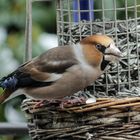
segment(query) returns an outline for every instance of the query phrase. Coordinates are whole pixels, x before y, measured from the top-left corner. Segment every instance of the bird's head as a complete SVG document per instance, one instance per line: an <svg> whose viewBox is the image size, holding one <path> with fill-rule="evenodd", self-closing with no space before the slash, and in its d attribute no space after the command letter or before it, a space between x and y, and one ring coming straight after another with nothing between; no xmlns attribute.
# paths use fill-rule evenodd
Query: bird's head
<svg viewBox="0 0 140 140"><path fill-rule="evenodd" d="M122 55L121 51L117 48L112 38L109 37L105 35L93 35L88 37L87 37L82 40L81 40L80 44L82 44L84 51L86 57L87 57L86 59L92 63L97 64L95 63L100 63L101 59L102 59L107 62L117 62L120 58Z"/></svg>

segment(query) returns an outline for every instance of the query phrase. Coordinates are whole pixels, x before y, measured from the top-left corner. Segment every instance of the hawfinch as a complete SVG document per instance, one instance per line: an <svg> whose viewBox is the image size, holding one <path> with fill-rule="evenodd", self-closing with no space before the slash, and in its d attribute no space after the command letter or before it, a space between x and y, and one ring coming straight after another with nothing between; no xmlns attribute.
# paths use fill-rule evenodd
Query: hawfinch
<svg viewBox="0 0 140 140"><path fill-rule="evenodd" d="M74 45L68 46L70 45L56 47L49 50L37 57L25 63L18 68L12 73L5 77L0 80L0 86L5 90L0 97L0 103L11 97L19 95L21 93L26 95L35 99L51 100L60 99L64 98L65 96L69 96L85 88L90 85L102 74L106 67L110 62L114 62L118 61L121 56L121 52L115 45L114 41L109 37L105 35L93 35L85 38L78 43ZM14 92L18 90L22 90L22 92Z"/></svg>

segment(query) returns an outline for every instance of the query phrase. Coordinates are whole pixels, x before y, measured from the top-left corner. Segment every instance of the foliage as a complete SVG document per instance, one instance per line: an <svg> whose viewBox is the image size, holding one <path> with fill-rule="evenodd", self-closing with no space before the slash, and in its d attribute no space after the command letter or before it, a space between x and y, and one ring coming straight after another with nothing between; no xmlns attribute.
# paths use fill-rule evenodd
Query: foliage
<svg viewBox="0 0 140 140"><path fill-rule="evenodd" d="M0 3L0 35L6 34L5 35L2 41L0 38L0 78L5 75L6 75L11 71L15 69L19 64L23 63L24 52L25 46L25 32L26 4L26 0L1 0ZM52 2L33 2L32 17L33 15L33 31L32 35L33 45L32 43L33 49L33 57L38 55L44 51L44 49L40 44L38 41L38 38L42 32L49 32L54 33L56 32L55 11L55 3L54 1ZM24 116L20 110L21 99L25 98L23 97L19 97L21 98L14 99L9 102L5 104L0 105L0 120L1 122L5 121L9 121L8 116L5 116L7 106L11 106L16 112L22 114L20 115ZM9 137L4 136L0 136L0 140L27 140L30 138L26 137L15 137L7 136ZM0 95L3 91L0 87ZM23 121L25 121L25 118L23 118ZM10 113L9 116L11 115Z"/></svg>

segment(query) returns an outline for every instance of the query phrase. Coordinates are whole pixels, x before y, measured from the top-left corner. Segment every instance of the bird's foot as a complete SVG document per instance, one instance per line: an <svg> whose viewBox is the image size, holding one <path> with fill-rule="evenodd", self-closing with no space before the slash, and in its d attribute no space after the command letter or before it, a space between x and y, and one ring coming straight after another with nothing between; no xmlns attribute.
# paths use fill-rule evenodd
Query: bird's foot
<svg viewBox="0 0 140 140"><path fill-rule="evenodd" d="M61 100L50 99L46 99L44 100L40 100L34 105L34 109L44 107L45 106L49 106L51 104L60 104L61 102Z"/></svg>
<svg viewBox="0 0 140 140"><path fill-rule="evenodd" d="M44 105L46 102L46 100L40 100L34 105L33 109L34 107L34 109L39 108L43 106L44 106Z"/></svg>
<svg viewBox="0 0 140 140"><path fill-rule="evenodd" d="M60 104L60 108L62 109L66 107L70 107L78 105L81 105L86 103L86 98L82 97L76 97L72 99L63 99Z"/></svg>
<svg viewBox="0 0 140 140"><path fill-rule="evenodd" d="M35 104L33 108L35 109L40 108L44 106L48 106L49 105L50 106L52 104L57 106L58 105L59 105L61 109L74 106L79 105L86 104L86 100L88 100L84 97L78 97L74 96L73 98L57 99L45 100L40 100Z"/></svg>

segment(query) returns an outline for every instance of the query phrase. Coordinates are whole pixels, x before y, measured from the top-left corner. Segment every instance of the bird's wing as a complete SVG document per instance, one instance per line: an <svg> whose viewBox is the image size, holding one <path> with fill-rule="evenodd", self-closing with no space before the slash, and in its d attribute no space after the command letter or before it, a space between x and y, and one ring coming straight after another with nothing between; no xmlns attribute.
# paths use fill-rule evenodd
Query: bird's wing
<svg viewBox="0 0 140 140"><path fill-rule="evenodd" d="M4 92L1 96L0 99L1 100L0 102L2 102L10 95L16 90L20 88L35 87L49 86L53 84L56 80L60 79L68 68L72 67L72 66L77 64L78 62L76 59L71 47L65 46L67 47L57 47L49 50L38 57L35 58L23 64L13 72L0 80L0 87L1 87L6 90Z"/></svg>
<svg viewBox="0 0 140 140"><path fill-rule="evenodd" d="M22 65L15 71L13 73L2 79L0 83L3 87L4 89L6 88L19 89L17 88L32 86L32 87L45 86L51 85L52 83L62 77L63 73L70 67L78 63L75 57L71 47L65 46L67 47L57 47L49 50L43 54Z"/></svg>
<svg viewBox="0 0 140 140"><path fill-rule="evenodd" d="M64 47L57 47L49 50L40 56L34 59L22 67L19 68L19 71L23 73L25 73L33 79L37 81L46 82L51 82L56 80L60 78L65 71L70 67L78 63L78 61L76 59L71 47L66 46Z"/></svg>
<svg viewBox="0 0 140 140"><path fill-rule="evenodd" d="M38 87L26 88L25 91L26 94L36 99L60 99L66 96L69 96L79 91L79 90L83 90L89 83L88 79L84 77L86 76L85 75L82 69L79 68L79 65L76 65L76 66L71 69L70 69L66 72L65 72L63 76L51 85L50 86Z"/></svg>

